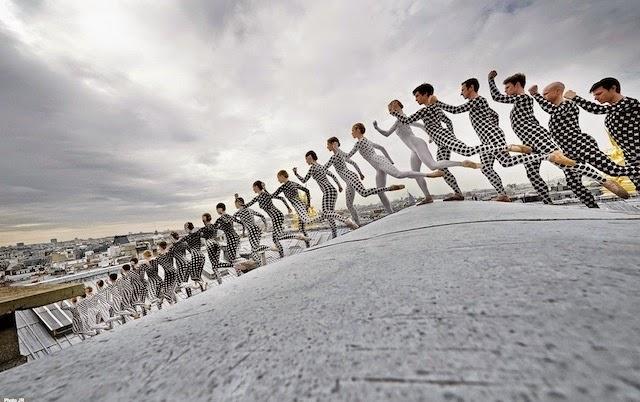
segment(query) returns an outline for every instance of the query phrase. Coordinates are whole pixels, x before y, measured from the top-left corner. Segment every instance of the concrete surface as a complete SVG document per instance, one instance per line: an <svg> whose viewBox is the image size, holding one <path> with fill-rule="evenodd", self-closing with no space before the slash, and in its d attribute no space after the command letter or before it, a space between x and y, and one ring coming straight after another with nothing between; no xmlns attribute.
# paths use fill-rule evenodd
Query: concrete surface
<svg viewBox="0 0 640 402"><path fill-rule="evenodd" d="M552 400L591 401L640 400L640 216L567 207L471 202L457 202L409 208L321 246L257 270L170 308L43 359L0 373L0 396L30 400L359 400L512 401Z"/></svg>

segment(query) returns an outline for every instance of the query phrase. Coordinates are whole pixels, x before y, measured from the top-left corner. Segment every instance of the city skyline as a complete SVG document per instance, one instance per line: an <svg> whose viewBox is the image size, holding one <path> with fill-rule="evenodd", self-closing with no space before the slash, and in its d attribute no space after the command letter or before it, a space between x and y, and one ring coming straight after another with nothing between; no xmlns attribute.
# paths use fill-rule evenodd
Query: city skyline
<svg viewBox="0 0 640 402"><path fill-rule="evenodd" d="M244 1L144 2L73 2L9 1L0 3L0 116L3 122L3 142L0 152L0 244L83 237L83 233L125 233L193 221L220 202L232 203L234 192L250 198L252 181L263 179L270 191L276 188L275 172L295 166L305 173L304 152L313 148L324 162L329 156L323 141L336 134L347 151L354 142L349 133L352 122L365 122L368 137L386 147L400 169L408 168L409 152L396 137L384 138L371 128L373 119L386 129L394 122L385 110L389 99L400 98L408 113L418 109L410 92L419 82L432 82L440 99L459 105L459 82L474 75L481 80L480 94L489 98L485 75L496 68L499 80L519 70L528 75L527 86L561 80L587 98L590 85L604 76L618 77L624 93L637 97L640 92L636 38L640 35L640 10L633 1L573 2L495 0L481 3L402 1L372 4L366 1L307 3L291 1L276 5ZM582 112L582 129L595 137L603 150L609 147L601 117ZM454 171L464 191L489 186L479 171ZM452 116L458 137L470 144L480 143L465 115ZM509 106L489 102L498 113L509 142L518 142L508 124ZM525 182L524 168L497 168L506 184ZM374 170L358 157L367 186L374 186ZM442 179L428 181L433 194L449 192ZM389 183L402 182L415 196L420 194L414 181L389 179ZM545 163L543 177L560 178L561 172ZM311 181L312 200L317 208L321 193ZM544 125L548 119L536 105L536 115ZM344 196L339 197L338 207L344 207Z"/></svg>

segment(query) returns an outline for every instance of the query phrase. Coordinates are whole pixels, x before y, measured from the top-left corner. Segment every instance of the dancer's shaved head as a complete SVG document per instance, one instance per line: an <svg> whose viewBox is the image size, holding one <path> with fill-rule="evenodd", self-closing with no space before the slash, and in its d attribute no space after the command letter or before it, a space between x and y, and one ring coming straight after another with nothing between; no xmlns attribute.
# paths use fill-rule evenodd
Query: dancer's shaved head
<svg viewBox="0 0 640 402"><path fill-rule="evenodd" d="M556 81L558 82L553 82L549 84L544 88L543 92L551 91L555 91L559 90L563 92L564 92L565 88L565 86L562 82Z"/></svg>
<svg viewBox="0 0 640 402"><path fill-rule="evenodd" d="M543 97L550 102L558 105L563 102L563 94L565 89L565 85L561 82L557 81L549 84L543 89Z"/></svg>

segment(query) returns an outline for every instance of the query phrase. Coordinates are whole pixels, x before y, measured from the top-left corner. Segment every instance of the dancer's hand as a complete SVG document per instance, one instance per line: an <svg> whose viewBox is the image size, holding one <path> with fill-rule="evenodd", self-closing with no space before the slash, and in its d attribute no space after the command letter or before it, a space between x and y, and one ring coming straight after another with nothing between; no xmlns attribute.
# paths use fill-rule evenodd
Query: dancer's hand
<svg viewBox="0 0 640 402"><path fill-rule="evenodd" d="M338 188L339 193L340 192L344 191L343 190L343 189L340 185Z"/></svg>
<svg viewBox="0 0 640 402"><path fill-rule="evenodd" d="M293 212L291 208L288 208L288 213L291 214Z"/></svg>
<svg viewBox="0 0 640 402"><path fill-rule="evenodd" d="M489 72L488 77L490 79L494 79L497 75L497 71L495 70L493 70Z"/></svg>
<svg viewBox="0 0 640 402"><path fill-rule="evenodd" d="M564 98L571 100L573 100L577 95L575 91L571 90L567 90L564 94Z"/></svg>
<svg viewBox="0 0 640 402"><path fill-rule="evenodd" d="M360 174L360 179L363 180L364 180L365 176L362 174Z"/></svg>
<svg viewBox="0 0 640 402"><path fill-rule="evenodd" d="M239 194L237 193L235 193L234 196L235 199L239 198Z"/></svg>
<svg viewBox="0 0 640 402"><path fill-rule="evenodd" d="M530 95L534 95L538 94L538 86L536 85L534 85L530 87L529 90Z"/></svg>
<svg viewBox="0 0 640 402"><path fill-rule="evenodd" d="M377 129L378 129L378 126L377 121L374 120L373 123L372 122L374 128Z"/></svg>
<svg viewBox="0 0 640 402"><path fill-rule="evenodd" d="M293 167L292 170L294 173L297 173L297 167Z"/></svg>

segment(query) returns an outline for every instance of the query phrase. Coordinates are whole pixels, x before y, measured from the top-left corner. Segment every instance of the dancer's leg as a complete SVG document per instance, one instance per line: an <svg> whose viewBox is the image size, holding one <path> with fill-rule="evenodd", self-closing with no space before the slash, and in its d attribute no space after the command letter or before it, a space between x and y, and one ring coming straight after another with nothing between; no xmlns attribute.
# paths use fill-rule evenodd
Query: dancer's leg
<svg viewBox="0 0 640 402"><path fill-rule="evenodd" d="M421 171L421 166L423 162L419 156L416 152L412 152L410 160L410 165L412 170L417 171ZM425 198L431 197L425 178L420 177L415 179L423 194ZM429 155L431 155L430 153L429 151Z"/></svg>
<svg viewBox="0 0 640 402"><path fill-rule="evenodd" d="M376 169L376 186L379 188L386 187L386 181L387 175L383 170ZM380 199L388 214L392 214L393 210L389 201L385 193L381 191L378 195ZM422 176L417 176L420 177Z"/></svg>
<svg viewBox="0 0 640 402"><path fill-rule="evenodd" d="M493 167L496 156L495 154L481 153L480 158L482 166L481 171L489 181L499 195L507 195L504 188L500 177L494 169Z"/></svg>
<svg viewBox="0 0 640 402"><path fill-rule="evenodd" d="M534 188L542 199L543 203L548 204L552 204L547 185L542 178L539 171L540 169L541 161L535 162L529 162L524 165L526 172L528 178Z"/></svg>
<svg viewBox="0 0 640 402"><path fill-rule="evenodd" d="M566 179L567 184L574 194L579 198L581 202L589 208L599 208L593 196L589 191L583 184L581 178L581 174L575 170L569 169L564 169L564 172Z"/></svg>
<svg viewBox="0 0 640 402"><path fill-rule="evenodd" d="M460 189L455 178L448 169L442 169L444 173L444 179L451 189L457 194L462 194ZM448 148L439 146L437 153L437 160L447 160L450 158L451 152Z"/></svg>
<svg viewBox="0 0 640 402"><path fill-rule="evenodd" d="M355 190L353 185L349 182L347 182L345 191L346 203L348 210L349 210L353 220L356 224L360 225L358 213L354 206Z"/></svg>
<svg viewBox="0 0 640 402"><path fill-rule="evenodd" d="M443 160L435 161L425 141L421 140L422 141L414 141L414 149L413 153L416 154L425 166L432 170L439 170L444 169L452 167L464 166L462 161ZM412 170L416 170L413 167L412 165ZM412 157L413 160L413 154Z"/></svg>

